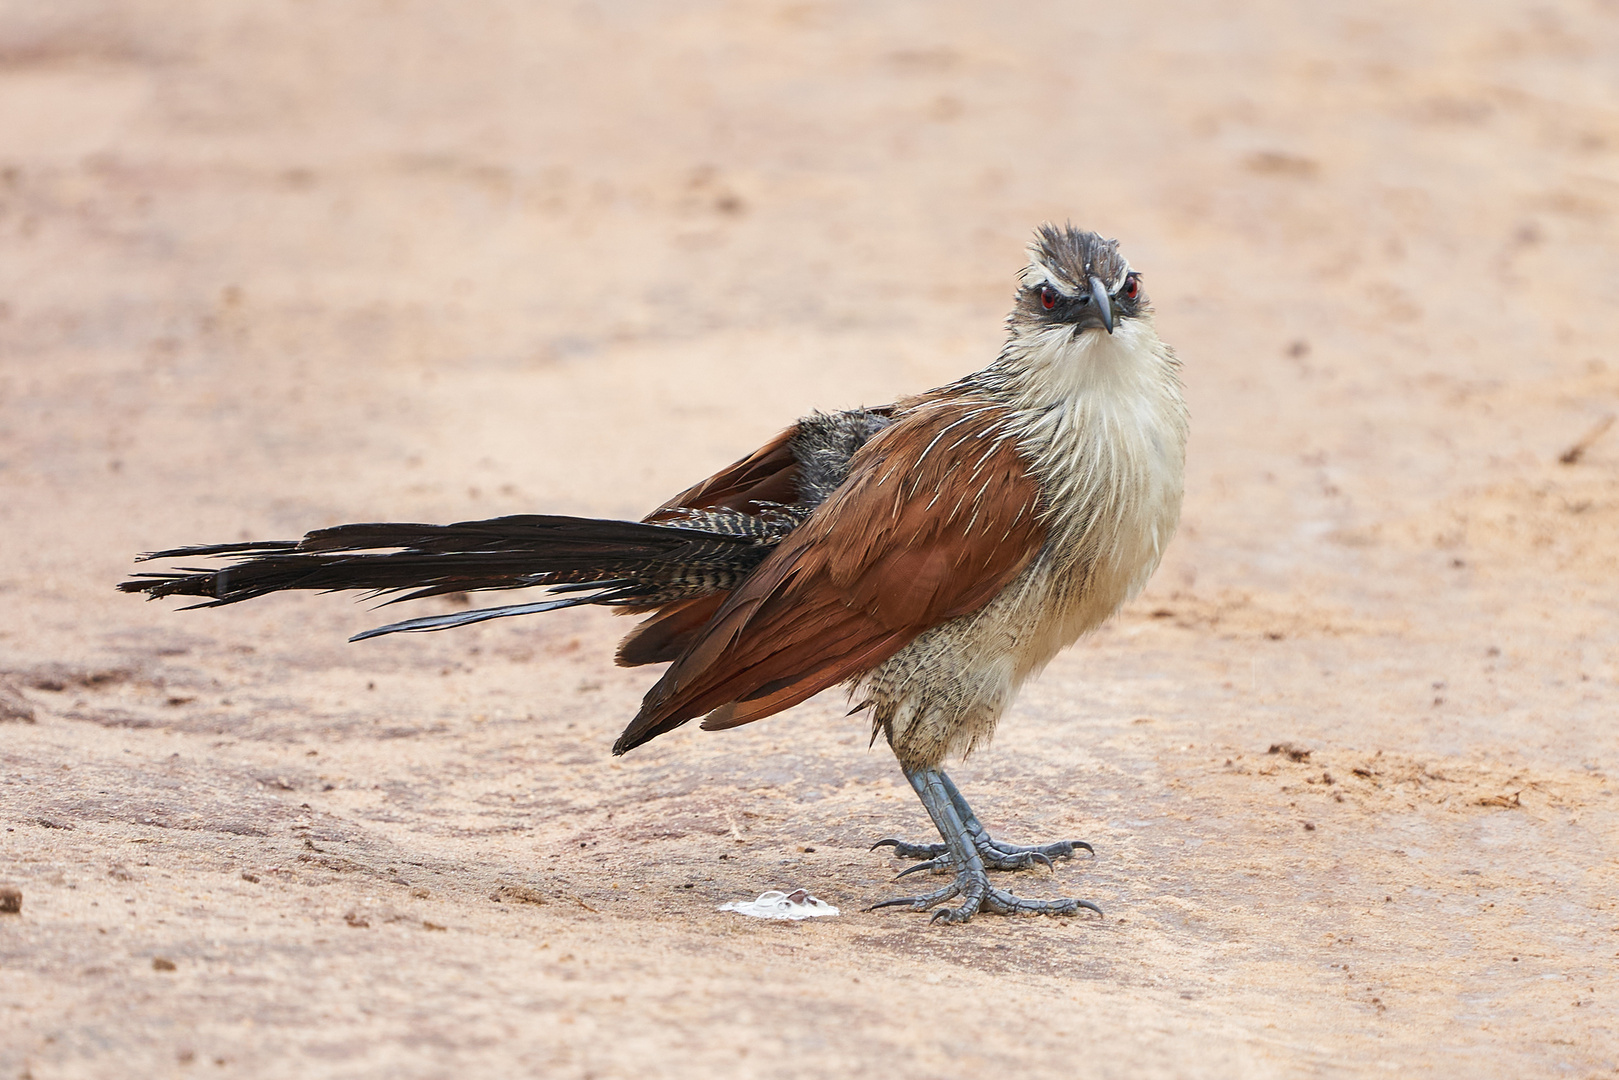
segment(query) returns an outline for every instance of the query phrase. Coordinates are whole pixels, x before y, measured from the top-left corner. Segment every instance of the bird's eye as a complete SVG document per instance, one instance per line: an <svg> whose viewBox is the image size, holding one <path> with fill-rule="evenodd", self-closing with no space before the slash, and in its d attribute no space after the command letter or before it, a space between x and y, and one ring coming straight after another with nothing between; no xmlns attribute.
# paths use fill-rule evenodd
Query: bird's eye
<svg viewBox="0 0 1619 1080"><path fill-rule="evenodd" d="M1056 305L1060 296L1049 284L1041 287L1039 294L1040 301L1044 309L1049 310L1053 309Z"/></svg>
<svg viewBox="0 0 1619 1080"><path fill-rule="evenodd" d="M1140 284L1139 275L1132 273L1127 276L1123 290L1123 294L1126 299L1134 300L1138 297L1140 290Z"/></svg>

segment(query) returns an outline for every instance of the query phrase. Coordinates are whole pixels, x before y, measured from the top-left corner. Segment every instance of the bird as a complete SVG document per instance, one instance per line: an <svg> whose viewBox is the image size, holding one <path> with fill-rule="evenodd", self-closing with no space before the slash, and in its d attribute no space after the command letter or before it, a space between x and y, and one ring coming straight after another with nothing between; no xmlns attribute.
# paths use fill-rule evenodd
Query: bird
<svg viewBox="0 0 1619 1080"><path fill-rule="evenodd" d="M138 560L234 560L136 573L117 587L136 594L202 598L190 607L224 606L280 590L361 591L393 602L485 590L545 589L538 600L406 619L355 635L351 640L444 629L579 605L599 605L645 616L616 649L620 666L668 664L611 749L619 756L700 717L703 730L727 730L771 716L840 684L886 742L935 826L940 843L877 840L920 869L949 875L937 889L871 904L932 913L933 920L960 924L979 914L1069 915L1102 909L1089 899L1028 899L992 884L988 872L1030 869L1094 848L1079 839L1021 846L991 837L944 768L986 744L1022 685L1065 648L1101 625L1147 584L1179 524L1189 422L1178 356L1160 339L1141 278L1112 239L1048 222L1030 240L1001 350L988 366L947 384L882 406L808 414L748 455L632 522L551 515L519 515L444 525L369 522L318 529L297 540L190 546L145 553Z"/></svg>

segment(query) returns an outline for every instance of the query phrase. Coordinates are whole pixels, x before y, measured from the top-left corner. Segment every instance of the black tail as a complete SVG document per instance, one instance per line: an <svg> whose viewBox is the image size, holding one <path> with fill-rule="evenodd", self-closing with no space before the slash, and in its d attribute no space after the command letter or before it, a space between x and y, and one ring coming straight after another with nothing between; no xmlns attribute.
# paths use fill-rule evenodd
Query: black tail
<svg viewBox="0 0 1619 1080"><path fill-rule="evenodd" d="M311 532L300 541L273 541L186 547L144 554L140 561L246 556L223 568L182 567L170 572L140 573L117 587L150 597L191 596L207 598L188 607L220 606L283 590L363 591L375 597L396 594L389 603L450 593L550 586L553 591L578 594L567 598L408 620L356 635L353 641L392 632L438 630L494 618L585 604L652 607L733 587L763 559L774 544L757 535L734 534L693 527L542 515L522 515L440 526L417 524L351 524Z"/></svg>

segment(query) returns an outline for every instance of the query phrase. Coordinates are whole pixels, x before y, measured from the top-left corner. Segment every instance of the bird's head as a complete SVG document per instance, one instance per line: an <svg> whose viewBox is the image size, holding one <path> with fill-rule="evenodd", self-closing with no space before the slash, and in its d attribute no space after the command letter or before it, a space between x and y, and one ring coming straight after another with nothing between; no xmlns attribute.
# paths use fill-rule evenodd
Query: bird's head
<svg viewBox="0 0 1619 1080"><path fill-rule="evenodd" d="M1047 336L1050 331L1067 329L1073 336L1095 328L1111 335L1122 320L1135 318L1148 308L1139 273L1132 270L1115 243L1095 233L1047 224L1040 226L1028 248L1030 263L1022 273L1017 299L1008 323L1016 336Z"/></svg>

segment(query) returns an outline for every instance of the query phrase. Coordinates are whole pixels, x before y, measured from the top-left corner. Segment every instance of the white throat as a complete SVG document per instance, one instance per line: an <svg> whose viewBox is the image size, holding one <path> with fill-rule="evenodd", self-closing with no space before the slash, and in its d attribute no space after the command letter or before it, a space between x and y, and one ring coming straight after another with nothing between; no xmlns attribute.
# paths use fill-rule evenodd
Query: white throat
<svg viewBox="0 0 1619 1080"><path fill-rule="evenodd" d="M1040 482L1045 510L1052 527L1051 546L1066 559L1124 570L1126 592L1133 594L1152 572L1177 523L1182 492L1187 419L1175 356L1160 340L1147 317L1123 319L1112 334L1095 328L1075 335L1069 327L1050 328L1009 344L1002 358L1005 389L1016 399L1018 436Z"/></svg>

